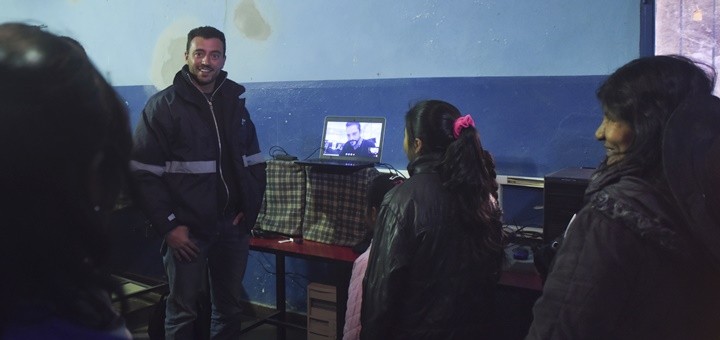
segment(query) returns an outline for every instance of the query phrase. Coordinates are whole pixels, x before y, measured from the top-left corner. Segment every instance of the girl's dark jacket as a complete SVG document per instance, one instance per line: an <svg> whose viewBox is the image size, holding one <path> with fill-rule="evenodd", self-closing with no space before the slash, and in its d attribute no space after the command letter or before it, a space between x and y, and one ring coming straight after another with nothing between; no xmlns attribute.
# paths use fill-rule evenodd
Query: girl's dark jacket
<svg viewBox="0 0 720 340"><path fill-rule="evenodd" d="M699 249L697 242L687 235L687 227L671 194L662 190L647 179L638 177L636 168L602 167L595 175L586 193L586 204L571 223L553 264L542 294L533 309L534 319L527 339L717 339L720 334L720 273L712 269L706 256Z"/></svg>
<svg viewBox="0 0 720 340"><path fill-rule="evenodd" d="M264 161L261 156L255 127L245 106L244 87L226 78L228 74L222 70L216 81L216 90L206 98L193 84L186 65L176 75L172 85L151 97L144 109L134 135L134 146L131 165L138 202L159 234L163 235L178 225L187 225L194 236L201 237L216 233L217 219L242 211L245 215L243 226L248 230L252 228L260 206L265 185Z"/></svg>
<svg viewBox="0 0 720 340"><path fill-rule="evenodd" d="M361 316L361 339L483 339L489 336L494 307L493 303L495 286L498 278L500 258L491 259L474 256L473 246L477 244L455 222L450 210L451 195L442 185L440 176L434 169L439 159L438 155L426 155L419 157L408 166L411 178L386 194L379 213L364 282Z"/></svg>

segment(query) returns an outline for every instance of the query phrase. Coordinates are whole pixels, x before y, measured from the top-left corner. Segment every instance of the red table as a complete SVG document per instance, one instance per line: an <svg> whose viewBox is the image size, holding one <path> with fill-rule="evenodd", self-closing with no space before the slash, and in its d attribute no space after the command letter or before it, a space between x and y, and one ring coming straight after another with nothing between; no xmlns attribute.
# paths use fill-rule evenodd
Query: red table
<svg viewBox="0 0 720 340"><path fill-rule="evenodd" d="M250 249L253 250L303 258L315 260L327 261L352 264L359 255L353 252L350 247L339 246L304 240L302 243L290 242L279 243L279 241L287 240L287 238L260 238L252 237L250 241Z"/></svg>
<svg viewBox="0 0 720 340"><path fill-rule="evenodd" d="M500 279L498 284L517 288L522 288L537 291L542 291L542 279L538 273L520 272L511 271L505 270L501 275Z"/></svg>
<svg viewBox="0 0 720 340"><path fill-rule="evenodd" d="M261 238L251 237L250 242L250 250L274 254L275 258L276 278L276 312L252 325L242 329L244 333L264 323L270 323L278 326L277 339L285 339L285 327L304 329L304 327L286 322L285 256L300 258L307 260L334 264L341 268L335 274L335 283L337 295L337 329L338 339L342 338L348 291L348 287L354 261L360 254L354 253L350 247L339 246L304 240L300 243L294 242L278 242L287 240L287 238Z"/></svg>
<svg viewBox="0 0 720 340"><path fill-rule="evenodd" d="M348 291L348 286L352 270L353 261L360 255L355 253L348 247L327 244L304 240L300 243L294 242L278 242L288 240L287 238L261 238L251 237L250 242L250 250L274 254L276 270L276 308L277 312L244 329L243 333L265 322L278 325L278 339L285 339L285 327L305 328L298 325L286 322L285 257L289 256L314 261L337 264L340 269L336 274L337 304L337 323L338 339L342 338ZM542 291L542 282L538 273L530 271L515 271L511 269L503 271L499 281L500 285L537 291Z"/></svg>

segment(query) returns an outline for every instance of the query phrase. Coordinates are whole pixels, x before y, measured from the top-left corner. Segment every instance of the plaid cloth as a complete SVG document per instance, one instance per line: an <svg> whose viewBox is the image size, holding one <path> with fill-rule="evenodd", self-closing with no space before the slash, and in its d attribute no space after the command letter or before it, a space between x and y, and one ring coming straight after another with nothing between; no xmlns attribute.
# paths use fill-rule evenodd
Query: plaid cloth
<svg viewBox="0 0 720 340"><path fill-rule="evenodd" d="M348 174L338 174L315 171L311 169L307 171L306 208L302 226L304 239L312 241L345 246L353 246L362 240L367 229L366 224L366 200L368 184L375 177L380 174L376 168L367 168Z"/></svg>
<svg viewBox="0 0 720 340"><path fill-rule="evenodd" d="M302 236L302 223L305 210L306 188L306 180L305 167L290 161L268 160L266 169L267 177L267 185L258 217L254 228L264 231L273 232L289 236Z"/></svg>

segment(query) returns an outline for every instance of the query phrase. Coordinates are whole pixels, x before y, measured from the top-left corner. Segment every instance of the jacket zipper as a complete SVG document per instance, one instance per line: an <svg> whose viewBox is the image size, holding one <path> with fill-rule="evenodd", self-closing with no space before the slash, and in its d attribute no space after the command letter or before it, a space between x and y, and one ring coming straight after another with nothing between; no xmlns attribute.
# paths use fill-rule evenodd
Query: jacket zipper
<svg viewBox="0 0 720 340"><path fill-rule="evenodd" d="M226 199L225 204L223 209L223 213L226 213L229 205L230 194L228 186L224 176L222 164L223 160L223 151L222 153L223 145L220 136L219 129L212 101L216 93L219 89L224 83L225 79L223 81L219 86L218 85L211 95L209 99L206 99L207 101L212 115L218 141L219 150L218 161L218 169L222 183L226 193Z"/></svg>
<svg viewBox="0 0 720 340"><path fill-rule="evenodd" d="M216 93L219 89L224 83L226 79L223 79L220 85L218 85L211 95L209 99L200 90L190 76L186 74L187 78L201 94L206 100L209 106L213 120L214 126L215 128L219 151L218 158L218 171L226 193L226 199L224 207L222 211L226 213L227 207L228 209L230 195L228 186L224 176L222 164L222 149L223 147L219 131L219 129L212 101Z"/></svg>

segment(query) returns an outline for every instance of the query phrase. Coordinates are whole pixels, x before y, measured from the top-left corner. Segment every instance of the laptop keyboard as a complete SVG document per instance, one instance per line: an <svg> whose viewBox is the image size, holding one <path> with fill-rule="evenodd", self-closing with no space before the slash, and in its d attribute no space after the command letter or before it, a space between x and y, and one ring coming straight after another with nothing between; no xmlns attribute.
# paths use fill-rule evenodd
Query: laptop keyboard
<svg viewBox="0 0 720 340"><path fill-rule="evenodd" d="M325 159L314 159L310 161L315 164L328 165L353 166L371 165L370 164L372 163L367 162L357 161L347 160Z"/></svg>

